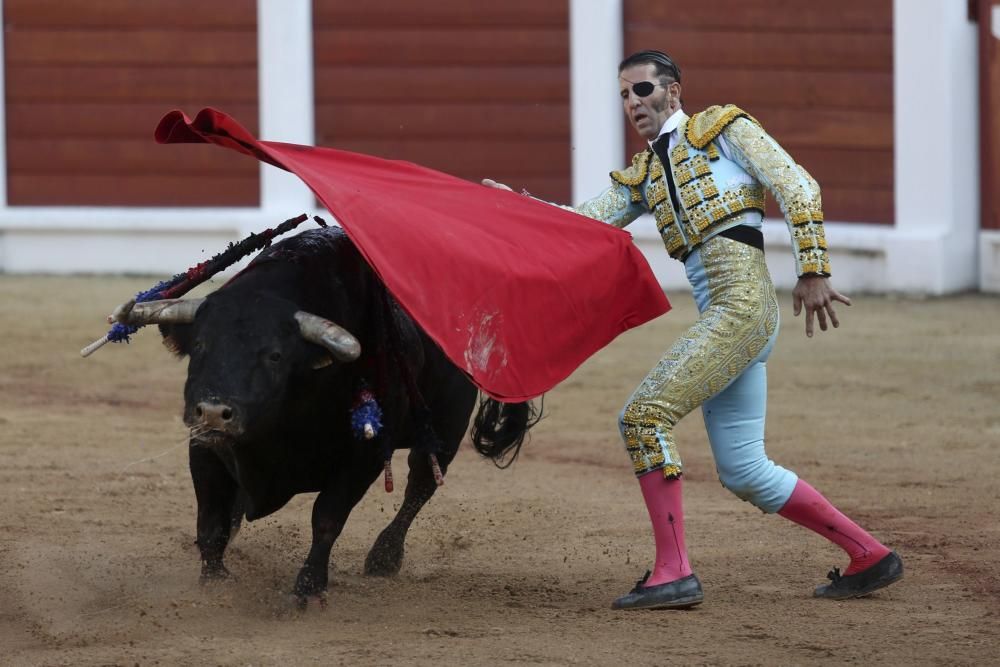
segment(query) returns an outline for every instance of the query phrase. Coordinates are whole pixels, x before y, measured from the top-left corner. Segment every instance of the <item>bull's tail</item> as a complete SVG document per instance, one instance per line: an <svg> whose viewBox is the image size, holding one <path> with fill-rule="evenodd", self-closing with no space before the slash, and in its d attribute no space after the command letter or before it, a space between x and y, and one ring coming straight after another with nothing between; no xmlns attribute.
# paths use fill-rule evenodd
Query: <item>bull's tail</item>
<svg viewBox="0 0 1000 667"><path fill-rule="evenodd" d="M481 398L479 408L474 419L471 435L475 449L484 456L492 459L498 468L507 468L514 462L529 431L542 418L543 406L536 408L532 401L517 403L504 403L485 396Z"/></svg>

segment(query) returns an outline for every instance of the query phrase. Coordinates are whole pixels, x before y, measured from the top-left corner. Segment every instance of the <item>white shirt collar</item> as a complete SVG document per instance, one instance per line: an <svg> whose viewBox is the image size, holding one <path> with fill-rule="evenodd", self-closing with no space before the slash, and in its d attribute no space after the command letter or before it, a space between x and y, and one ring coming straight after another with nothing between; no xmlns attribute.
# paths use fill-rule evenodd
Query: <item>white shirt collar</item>
<svg viewBox="0 0 1000 667"><path fill-rule="evenodd" d="M657 137L652 141L648 142L650 145L661 136L665 134L669 134L676 130L681 123L689 117L681 109L677 109L664 123Z"/></svg>

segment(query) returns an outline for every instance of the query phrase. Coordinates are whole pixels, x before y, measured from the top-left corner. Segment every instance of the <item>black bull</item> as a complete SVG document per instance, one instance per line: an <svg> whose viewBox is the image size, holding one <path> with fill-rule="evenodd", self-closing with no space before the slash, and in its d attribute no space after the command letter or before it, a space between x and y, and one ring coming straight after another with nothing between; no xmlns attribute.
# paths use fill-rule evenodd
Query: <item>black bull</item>
<svg viewBox="0 0 1000 667"><path fill-rule="evenodd" d="M383 469L386 452L409 447L409 472L404 499L393 521L381 532L365 559L366 574L393 575L401 566L407 529L437 487L430 460L432 452L445 472L466 433L478 390L398 306L343 232L334 228L307 231L264 250L247 269L178 318L163 315L171 310L139 303L129 317L133 323L159 323L165 344L178 354L189 356L184 419L192 431L188 458L197 500L197 542L202 558L202 580L228 576L223 553L245 514L249 521L274 513L298 493L318 492L312 511L312 545L293 588L300 601L327 590L329 554L351 511ZM502 404L489 399L481 401L472 432L475 449L498 462L515 455L535 418L530 403ZM372 389L383 412L383 429L373 441L357 436L351 425L351 411L364 387ZM313 331L307 333L305 319L313 323Z"/></svg>

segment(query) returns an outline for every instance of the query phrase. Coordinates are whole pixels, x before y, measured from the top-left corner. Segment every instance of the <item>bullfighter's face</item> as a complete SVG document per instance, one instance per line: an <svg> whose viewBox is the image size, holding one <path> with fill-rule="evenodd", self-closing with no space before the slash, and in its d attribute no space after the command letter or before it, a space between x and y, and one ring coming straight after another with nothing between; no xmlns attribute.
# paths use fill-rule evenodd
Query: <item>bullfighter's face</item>
<svg viewBox="0 0 1000 667"><path fill-rule="evenodd" d="M619 85L624 111L630 123L644 140L650 141L654 140L665 122L680 106L680 84L657 74L655 65L650 62L626 67L619 75Z"/></svg>

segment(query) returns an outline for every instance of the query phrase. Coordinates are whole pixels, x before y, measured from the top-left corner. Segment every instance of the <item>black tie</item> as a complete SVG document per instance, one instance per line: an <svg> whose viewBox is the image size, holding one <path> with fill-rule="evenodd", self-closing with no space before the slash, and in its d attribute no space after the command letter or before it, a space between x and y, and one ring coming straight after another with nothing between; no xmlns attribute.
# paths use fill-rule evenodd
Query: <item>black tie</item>
<svg viewBox="0 0 1000 667"><path fill-rule="evenodd" d="M668 185L671 203L676 211L678 208L678 202L669 155L669 141L670 133L665 133L652 143L652 147L654 152L662 163L665 176Z"/></svg>

